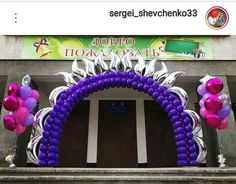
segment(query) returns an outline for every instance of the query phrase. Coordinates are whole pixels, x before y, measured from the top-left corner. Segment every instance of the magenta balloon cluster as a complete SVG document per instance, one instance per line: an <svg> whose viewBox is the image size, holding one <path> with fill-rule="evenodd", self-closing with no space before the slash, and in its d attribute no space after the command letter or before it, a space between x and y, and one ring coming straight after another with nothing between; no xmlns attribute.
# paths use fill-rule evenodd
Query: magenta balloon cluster
<svg viewBox="0 0 236 184"><path fill-rule="evenodd" d="M208 75L207 80L199 80L203 83L197 87L198 94L202 96L202 98L199 103L200 107L200 114L204 119L207 125L211 127L216 128L220 130L227 128L229 123L227 119L227 116L229 116L231 109L229 105L228 96L222 92L224 86L223 82L220 78L214 77L209 77Z"/></svg>
<svg viewBox="0 0 236 184"><path fill-rule="evenodd" d="M24 85L20 87L17 83L14 82L9 85L8 90L8 96L4 98L3 103L4 108L9 111L11 112L3 117L3 121L5 128L11 131L14 131L17 135L21 134L25 131L27 126L31 125L34 121L34 115L31 113L34 108L39 97L39 92L36 90L32 90L28 85Z"/></svg>

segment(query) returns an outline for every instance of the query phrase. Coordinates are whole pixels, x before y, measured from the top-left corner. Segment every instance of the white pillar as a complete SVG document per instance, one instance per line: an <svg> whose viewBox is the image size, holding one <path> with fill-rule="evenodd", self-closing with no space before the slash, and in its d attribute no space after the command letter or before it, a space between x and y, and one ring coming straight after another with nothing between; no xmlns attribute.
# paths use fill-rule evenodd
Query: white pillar
<svg viewBox="0 0 236 184"><path fill-rule="evenodd" d="M98 131L98 115L99 109L98 100L96 99L91 99L90 102L89 120L88 135L87 155L87 163L96 163L97 161L97 149Z"/></svg>
<svg viewBox="0 0 236 184"><path fill-rule="evenodd" d="M146 137L145 120L144 104L144 100L140 99L137 99L136 102L136 122L137 140L137 145L138 159L138 163L140 164L147 163L147 156L146 141Z"/></svg>

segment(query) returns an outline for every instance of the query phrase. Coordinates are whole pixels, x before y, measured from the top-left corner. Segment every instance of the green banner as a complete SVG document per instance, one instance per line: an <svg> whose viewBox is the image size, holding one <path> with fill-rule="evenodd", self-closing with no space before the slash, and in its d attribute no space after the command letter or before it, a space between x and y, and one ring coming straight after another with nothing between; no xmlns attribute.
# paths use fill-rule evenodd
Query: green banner
<svg viewBox="0 0 236 184"><path fill-rule="evenodd" d="M134 55L138 57L140 54L143 58L148 59L158 58L162 60L186 60L213 59L212 49L209 37L177 37L133 36L126 36L112 37L106 36L102 37L98 36L51 36L24 36L24 42L22 52L22 59L55 59L62 60L73 59L75 58L80 59L85 57L90 59L94 59L98 53L103 52L105 59L109 59L109 52L114 52L120 56L124 55L127 51L132 51Z"/></svg>

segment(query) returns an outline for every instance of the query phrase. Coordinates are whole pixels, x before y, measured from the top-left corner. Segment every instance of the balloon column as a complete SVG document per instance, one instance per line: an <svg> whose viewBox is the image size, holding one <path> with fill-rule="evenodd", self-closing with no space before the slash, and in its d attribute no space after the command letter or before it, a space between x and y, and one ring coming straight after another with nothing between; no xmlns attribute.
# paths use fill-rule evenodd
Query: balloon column
<svg viewBox="0 0 236 184"><path fill-rule="evenodd" d="M228 97L229 96L224 93L222 93L223 87L224 86L223 81L219 78L207 75L199 81L202 83L197 87L198 94L202 96L202 98L199 103L200 107L201 107L200 112L200 114L204 119L207 125L214 128L218 128L220 130L227 128L228 124L227 116L229 116L231 109L229 105Z"/></svg>
<svg viewBox="0 0 236 184"><path fill-rule="evenodd" d="M30 86L29 85L29 75L27 75L27 76L23 78L22 83L24 85L20 86L14 82L9 85L7 92L8 92L8 96L4 98L3 103L4 108L9 111L11 112L3 117L3 121L5 128L16 133L17 135L21 134L25 131L27 126L31 125L34 121L34 115L30 112L34 109L36 105L36 101L38 100L39 96L39 92L36 90L32 90ZM28 82L26 82L26 78L28 78Z"/></svg>

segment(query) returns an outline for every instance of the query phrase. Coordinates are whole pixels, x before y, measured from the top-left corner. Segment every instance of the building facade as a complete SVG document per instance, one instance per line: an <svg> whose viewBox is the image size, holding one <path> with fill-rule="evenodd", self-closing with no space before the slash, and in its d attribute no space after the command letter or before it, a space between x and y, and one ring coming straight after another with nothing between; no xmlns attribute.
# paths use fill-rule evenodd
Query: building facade
<svg viewBox="0 0 236 184"><path fill-rule="evenodd" d="M114 167L123 168L149 167L153 168L160 167L176 167L176 155L173 131L170 126L168 118L160 107L147 95L126 89L120 88L111 88L111 89L95 93L87 97L75 110L66 126L64 127L60 147L60 167L89 167L110 168ZM203 131L203 138L206 145L208 154L206 160L200 166L207 167L218 166L218 156L221 152L226 159L226 165L232 167L236 166L236 146L233 141L236 140L236 130L234 113L236 113L236 46L236 36L228 36L226 37L210 37L213 53L213 59L207 60L166 60L165 63L170 71L184 71L185 73L177 79L175 85L182 87L189 94L189 102L187 108L199 112L199 97L196 90L200 79L207 74L219 77L224 81L224 92L230 96L230 102L232 106L232 111L229 117L229 127L222 132L206 126L202 121ZM12 82L21 82L22 77L29 73L33 82L32 86L40 91L40 98L36 110L50 106L48 99L50 93L55 87L65 85L64 81L59 77L53 74L63 71L70 72L73 60L45 59L26 59L22 58L23 37L7 36L0 36L0 99L2 100L7 93L6 90L8 85ZM33 129L29 127L25 133L17 137L12 133L5 130L2 123L0 126L0 138L1 142L0 147L0 166L8 166L4 158L16 148L16 157L15 162L17 166L35 166L27 159L26 148L28 143ZM1 110L1 117L8 112L3 108Z"/></svg>

